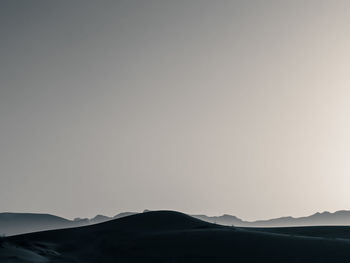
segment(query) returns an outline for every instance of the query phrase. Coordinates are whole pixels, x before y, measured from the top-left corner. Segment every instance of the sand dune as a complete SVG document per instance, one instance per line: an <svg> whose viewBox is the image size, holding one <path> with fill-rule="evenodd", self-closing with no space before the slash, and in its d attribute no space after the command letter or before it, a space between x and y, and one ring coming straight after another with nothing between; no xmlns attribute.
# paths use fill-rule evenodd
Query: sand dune
<svg viewBox="0 0 350 263"><path fill-rule="evenodd" d="M8 236L47 230L59 229L72 227L76 227L104 222L136 214L136 212L123 212L111 217L102 215L98 215L93 218L77 218L73 220L69 220L58 216L46 214L20 213L0 213L0 235L4 235ZM350 211L343 210L332 213L327 212L317 213L309 216L296 218L292 217L283 217L266 220L250 221L245 221L235 216L225 214L221 216L191 215L191 216L206 222L219 224L221 225L245 227L284 227L299 226L342 225L350 225ZM149 212L149 210L145 210L144 212Z"/></svg>
<svg viewBox="0 0 350 263"><path fill-rule="evenodd" d="M256 228L238 228L218 225L205 222L181 213L169 211L156 211L129 216L98 224L75 228L47 231L15 236L6 239L7 244L0 249L0 259L5 262L26 262L22 253L31 253L32 260L46 260L59 263L68 262L197 262L337 262L350 262L350 232L348 227L330 227L278 228L274 229ZM15 247L21 250L9 250L9 246Z"/></svg>

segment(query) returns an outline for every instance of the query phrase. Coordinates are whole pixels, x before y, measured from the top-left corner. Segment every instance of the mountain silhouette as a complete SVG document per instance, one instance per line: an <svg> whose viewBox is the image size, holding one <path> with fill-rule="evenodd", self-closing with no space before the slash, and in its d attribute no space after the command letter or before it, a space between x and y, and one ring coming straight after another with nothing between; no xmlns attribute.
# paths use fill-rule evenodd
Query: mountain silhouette
<svg viewBox="0 0 350 263"><path fill-rule="evenodd" d="M57 216L48 214L32 213L0 213L0 235L8 236L26 233L49 230L82 226L94 224L99 223L126 216L135 214L131 212L124 212L113 217L109 217L101 215L98 215L91 219L85 218L75 218L74 220L70 220Z"/></svg>
<svg viewBox="0 0 350 263"><path fill-rule="evenodd" d="M8 237L3 240L0 249L0 262L15 262L19 263L32 262L78 263L117 262L196 262L200 263L213 262L267 262L271 263L284 262L350 262L350 227L339 226L315 227L265 228L245 228L225 226L209 223L181 213L172 211L154 211L124 217L97 224L80 227L39 232Z"/></svg>
<svg viewBox="0 0 350 263"><path fill-rule="evenodd" d="M21 213L0 213L0 235L14 235L24 233L46 230L71 227L79 225L79 222L73 222L64 218L48 214Z"/></svg>
<svg viewBox="0 0 350 263"><path fill-rule="evenodd" d="M115 219L137 214L134 212L123 212L111 217L102 215L98 215L91 219L85 218L77 218L73 220L69 220L64 218L48 214L18 213L0 213L0 235L8 236L39 231L49 230L82 226L100 223ZM350 211L342 210L332 213L328 212L316 213L310 216L296 218L292 217L283 217L266 220L250 221L245 221L235 216L226 214L221 216L191 215L192 217L211 223L229 226L250 227L284 227L297 226L344 225L350 225ZM142 213L151 212L146 210Z"/></svg>

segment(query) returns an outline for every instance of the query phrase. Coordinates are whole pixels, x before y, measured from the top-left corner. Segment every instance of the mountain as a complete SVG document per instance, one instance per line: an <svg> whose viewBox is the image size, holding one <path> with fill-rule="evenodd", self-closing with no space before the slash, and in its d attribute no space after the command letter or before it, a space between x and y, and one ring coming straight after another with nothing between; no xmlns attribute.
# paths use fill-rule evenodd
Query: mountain
<svg viewBox="0 0 350 263"><path fill-rule="evenodd" d="M14 235L24 233L46 230L71 227L80 225L79 222L73 222L64 218L48 214L21 213L0 213L0 235Z"/></svg>
<svg viewBox="0 0 350 263"><path fill-rule="evenodd" d="M19 263L32 262L78 263L117 262L154 262L196 262L200 263L213 262L267 262L271 263L284 262L350 262L350 227L339 226L319 227L263 228L247 228L231 227L208 223L181 213L170 211L154 211L120 218L97 224L82 227L39 232L3 238L0 247L0 262L15 262Z"/></svg>
<svg viewBox="0 0 350 263"><path fill-rule="evenodd" d="M89 220L90 225L91 224L95 224L105 222L109 220L111 220L111 218L103 215L96 215L95 217Z"/></svg>
<svg viewBox="0 0 350 263"><path fill-rule="evenodd" d="M309 226L332 225L350 225L350 211L343 210L332 213L326 211L321 213L316 213L310 216L297 218L291 217L283 217L274 219L266 220L261 220L247 223L246 226L252 226L257 227L255 226L266 227L276 227L281 226L279 227L292 226Z"/></svg>
<svg viewBox="0 0 350 263"><path fill-rule="evenodd" d="M102 215L98 215L91 219L85 218L77 218L73 220L64 219L64 218L52 215L46 214L14 213L0 213L0 234L8 236L39 231L56 229L82 226L106 222L107 221L137 214L134 212L123 212L111 217ZM296 218L292 217L282 217L268 220L246 221L234 216L225 214L221 216L191 215L195 218L211 223L229 226L250 227L277 227L300 226L333 225L350 225L350 211L343 210L332 213L328 212L316 213L310 216ZM142 213L151 212L146 210Z"/></svg>
<svg viewBox="0 0 350 263"><path fill-rule="evenodd" d="M75 227L88 225L100 223L114 219L134 214L135 213L129 212L125 212L119 214L114 217L109 217L102 215L98 215L91 219L85 218L75 218L74 220L70 220L60 217L48 214L30 213L0 213L0 236L3 235L8 236L27 233L41 231L57 229Z"/></svg>
<svg viewBox="0 0 350 263"><path fill-rule="evenodd" d="M332 213L328 212L316 213L309 216L296 218L292 217L283 217L272 219L266 220L250 221L244 221L234 216L229 215L217 216L211 217L203 215L193 215L195 217L208 222L220 224L225 225L232 225L244 227L277 227L300 226L309 226L332 225L350 225L350 211L342 210Z"/></svg>
<svg viewBox="0 0 350 263"><path fill-rule="evenodd" d="M120 213L114 216L113 219L116 219L132 215L137 214L138 213L132 212L123 212L121 213Z"/></svg>
<svg viewBox="0 0 350 263"><path fill-rule="evenodd" d="M232 226L232 225L239 226L243 226L248 222L246 222L242 220L237 217L230 215L224 214L226 215L218 216L214 216L212 217L204 215L191 215L194 217L201 220L212 223L216 224Z"/></svg>

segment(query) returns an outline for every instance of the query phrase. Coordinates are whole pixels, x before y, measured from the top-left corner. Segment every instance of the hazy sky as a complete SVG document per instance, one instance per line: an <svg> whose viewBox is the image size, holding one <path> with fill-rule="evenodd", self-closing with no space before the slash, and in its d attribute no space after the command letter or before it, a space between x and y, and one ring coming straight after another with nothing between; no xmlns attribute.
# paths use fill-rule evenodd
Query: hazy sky
<svg viewBox="0 0 350 263"><path fill-rule="evenodd" d="M261 219L287 215L300 216L326 210L350 209L350 1L263 1L159 0L91 1L1 0L0 8L0 211L45 212L68 217L91 217L98 213L113 215L122 211L141 211L145 209L169 209L192 213L218 214L229 213L245 219Z"/></svg>

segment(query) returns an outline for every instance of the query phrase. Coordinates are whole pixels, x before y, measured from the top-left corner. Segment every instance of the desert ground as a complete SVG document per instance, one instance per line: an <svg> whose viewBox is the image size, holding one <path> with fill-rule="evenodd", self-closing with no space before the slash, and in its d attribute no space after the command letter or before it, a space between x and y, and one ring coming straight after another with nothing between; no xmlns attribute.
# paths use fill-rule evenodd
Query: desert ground
<svg viewBox="0 0 350 263"><path fill-rule="evenodd" d="M0 262L8 263L17 262L43 262L66 263L123 262L264 262L350 262L350 227L340 226L297 227L281 228L249 228L224 226L205 222L181 213L172 211L153 211L129 216L93 225L64 229L45 231L2 238L0 250Z"/></svg>

